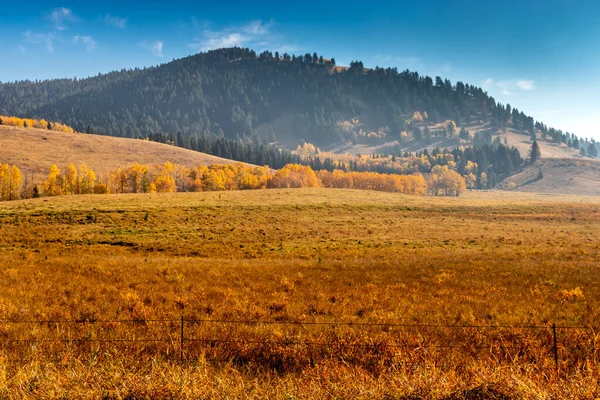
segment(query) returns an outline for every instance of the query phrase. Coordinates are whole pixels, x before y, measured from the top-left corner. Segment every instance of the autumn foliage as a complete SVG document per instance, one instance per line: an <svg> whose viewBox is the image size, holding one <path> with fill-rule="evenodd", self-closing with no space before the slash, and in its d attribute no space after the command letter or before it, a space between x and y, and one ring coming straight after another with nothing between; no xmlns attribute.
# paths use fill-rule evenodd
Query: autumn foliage
<svg viewBox="0 0 600 400"><path fill-rule="evenodd" d="M47 178L42 185L43 190L42 194L46 196L51 196L77 194L93 194L91 193L102 194L109 193L105 184L96 182L97 178L95 172L83 164L78 169L71 163L63 174L56 165L51 165Z"/></svg>
<svg viewBox="0 0 600 400"><path fill-rule="evenodd" d="M289 164L275 173L275 174L270 180L269 187L274 188L292 188L321 187L322 183L314 171L309 167L296 164Z"/></svg>
<svg viewBox="0 0 600 400"><path fill-rule="evenodd" d="M142 193L165 192L189 192L263 189L267 187L267 182L270 173L268 167L251 167L241 163L205 166L190 168L168 162L162 165L150 167L136 163L129 167L124 169L119 168L110 174L109 185L111 193Z"/></svg>
<svg viewBox="0 0 600 400"><path fill-rule="evenodd" d="M437 165L432 168L432 171L428 181L429 193L436 196L442 195L451 196L458 196L466 190L466 183L464 178L454 170L450 169L446 165L444 166Z"/></svg>
<svg viewBox="0 0 600 400"><path fill-rule="evenodd" d="M335 170L331 172L323 170L317 173L322 182L324 187L333 188L358 189L383 191L388 192L396 192L405 194L420 195L426 194L427 188L427 183L421 174L409 175L382 174L374 172L345 172L341 170Z"/></svg>
<svg viewBox="0 0 600 400"><path fill-rule="evenodd" d="M78 168L71 164L62 170L55 164L50 167L45 180L31 192L31 188L25 190L19 169L15 166L0 165L0 192L2 200L11 200L39 195L52 196L77 194L198 192L211 191L251 190L273 188L334 188L371 190L416 195L436 195L457 196L466 189L465 179L447 166L435 166L428 180L420 173L409 175L387 174L372 172L348 172L338 169L331 171L322 170L317 173L310 167L297 164L289 164L275 172L267 167L255 167L240 163L234 164L217 164L209 166L188 167L167 162L163 164L151 166L136 163L126 168L116 168L108 177L98 178L95 172L83 164Z"/></svg>
<svg viewBox="0 0 600 400"><path fill-rule="evenodd" d="M15 200L21 198L22 188L22 175L18 167L5 164L0 164L0 200Z"/></svg>
<svg viewBox="0 0 600 400"><path fill-rule="evenodd" d="M75 133L74 129L66 125L56 122L49 122L42 118L40 120L24 118L20 118L12 116L0 116L0 125L4 125L11 126L27 128L35 128L51 130L70 133Z"/></svg>

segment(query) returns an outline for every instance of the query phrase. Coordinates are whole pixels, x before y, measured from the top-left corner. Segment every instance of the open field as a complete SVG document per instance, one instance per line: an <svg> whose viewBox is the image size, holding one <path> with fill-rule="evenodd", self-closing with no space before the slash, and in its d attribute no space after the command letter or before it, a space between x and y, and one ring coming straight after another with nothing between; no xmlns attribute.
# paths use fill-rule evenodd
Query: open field
<svg viewBox="0 0 600 400"><path fill-rule="evenodd" d="M18 166L26 177L33 175L34 181L38 181L47 175L49 167L55 163L60 169L72 162L76 167L84 163L102 177L106 176L117 168L124 168L136 163L148 165L163 164L167 161L190 167L203 165L235 163L234 161L169 145L136 139L131 139L97 135L69 133L30 128L23 128L0 125L0 147L2 151L0 158L0 163L6 163Z"/></svg>
<svg viewBox="0 0 600 400"><path fill-rule="evenodd" d="M209 398L243 398L546 399L597 398L600 394L596 378L600 375L597 330L600 317L600 198L505 192L472 192L460 198L432 198L353 190L291 189L279 190L160 194L67 196L0 203L0 328L0 397ZM551 324L558 325L559 373L554 371ZM179 341L181 314L186 318L184 352Z"/></svg>
<svg viewBox="0 0 600 400"><path fill-rule="evenodd" d="M537 162L533 165L528 165L521 171L509 177L503 181L499 188L506 189L511 181L515 186L513 190L525 192L550 193L568 193L586 195L600 195L600 161L582 158L578 160L572 159L543 159ZM541 170L543 177L538 176Z"/></svg>

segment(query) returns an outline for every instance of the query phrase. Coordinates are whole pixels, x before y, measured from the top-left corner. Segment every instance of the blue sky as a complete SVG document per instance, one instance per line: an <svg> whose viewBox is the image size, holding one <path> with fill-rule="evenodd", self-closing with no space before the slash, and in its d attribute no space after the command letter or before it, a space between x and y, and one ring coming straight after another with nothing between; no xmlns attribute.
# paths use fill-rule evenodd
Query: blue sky
<svg viewBox="0 0 600 400"><path fill-rule="evenodd" d="M211 48L239 46L300 54L316 52L335 59L340 66L360 59L367 67L390 66L417 71L421 74L459 80L482 87L502 103L508 103L547 124L584 137L600 138L600 80L597 76L600 66L600 0L552 0L490 1L486 0L418 1L353 1L349 0L309 1L133 1L14 1L0 0L0 81L88 76L119 69L155 65Z"/></svg>

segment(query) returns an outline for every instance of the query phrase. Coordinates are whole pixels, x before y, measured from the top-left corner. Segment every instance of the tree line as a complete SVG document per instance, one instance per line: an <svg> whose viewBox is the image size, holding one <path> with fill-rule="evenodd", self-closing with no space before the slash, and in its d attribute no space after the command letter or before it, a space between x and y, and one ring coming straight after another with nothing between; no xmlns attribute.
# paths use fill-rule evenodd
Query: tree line
<svg viewBox="0 0 600 400"><path fill-rule="evenodd" d="M435 148L430 152L426 150L414 154L409 152L397 152L367 155L343 156L320 152L314 144L304 142L296 148L295 154L285 149L279 149L272 145L256 144L252 142L242 143L231 140L201 137L198 141L193 140L190 149L225 158L257 165L265 165L277 169L292 163L310 166L315 171L325 170L331 172L336 169L348 172L375 172L387 174L409 174L420 173L429 174L436 165L449 165L451 169L456 169L460 175L476 174L478 178L473 188L486 189L495 187L498 182L522 168L525 161L515 147L510 148L499 142L477 146L459 147L452 150ZM149 140L176 145L180 144L181 135L155 133L148 136ZM477 170L468 169L467 165L477 165ZM484 174L483 182L479 177ZM451 127L453 121L448 121Z"/></svg>
<svg viewBox="0 0 600 400"><path fill-rule="evenodd" d="M176 134L152 133L147 136L147 140L173 145L208 154L228 159L256 165L267 165L272 168L277 169L281 168L288 164L297 163L301 163L301 158L286 149L279 149L275 146L264 143L257 143L253 140L237 141L224 138L217 138L202 136L197 138L193 137L187 137L180 132Z"/></svg>
<svg viewBox="0 0 600 400"><path fill-rule="evenodd" d="M315 170L326 170L331 172L336 169L345 171L368 172L375 172L387 174L431 174L436 166L442 167L447 166L450 170L454 170L466 179L469 188L488 189L495 187L501 180L522 168L525 162L516 148L510 148L500 143L479 146L459 147L452 150L435 148L430 152L426 150L414 154L409 152L402 153L361 155L352 156L334 155L327 153L320 153L314 145L308 143L299 147L297 152L302 155L302 163L309 166Z"/></svg>
<svg viewBox="0 0 600 400"><path fill-rule="evenodd" d="M385 174L374 172L348 172L338 169L331 171L323 170L316 172L309 166L297 164L289 164L276 171L266 167L249 166L241 163L235 164L218 164L207 166L187 167L168 162L164 164L149 166L136 163L126 168L117 168L104 179L99 179L94 171L83 164L77 168L72 163L62 170L57 165L52 165L44 181L39 185L25 185L18 167L5 164L0 165L0 200L14 200L39 197L83 194L193 192L239 190L252 190L274 188L335 188L372 190L417 195L434 195L457 196L466 190L466 179L446 166L433 169L427 179L420 173L412 175Z"/></svg>

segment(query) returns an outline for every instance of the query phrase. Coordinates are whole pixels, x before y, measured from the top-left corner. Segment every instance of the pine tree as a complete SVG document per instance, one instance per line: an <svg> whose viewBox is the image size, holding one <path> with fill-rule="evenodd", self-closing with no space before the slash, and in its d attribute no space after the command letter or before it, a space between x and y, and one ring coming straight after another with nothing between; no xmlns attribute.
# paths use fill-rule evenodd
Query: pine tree
<svg viewBox="0 0 600 400"><path fill-rule="evenodd" d="M529 152L530 163L534 163L540 159L541 157L541 152L538 144L537 141L534 141Z"/></svg>

